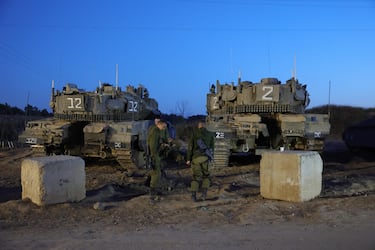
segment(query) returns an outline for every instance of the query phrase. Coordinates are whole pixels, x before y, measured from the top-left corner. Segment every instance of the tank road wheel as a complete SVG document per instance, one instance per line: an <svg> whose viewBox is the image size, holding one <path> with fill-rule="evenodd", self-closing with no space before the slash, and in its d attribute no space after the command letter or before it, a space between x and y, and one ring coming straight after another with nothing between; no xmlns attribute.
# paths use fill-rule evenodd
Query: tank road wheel
<svg viewBox="0 0 375 250"><path fill-rule="evenodd" d="M230 151L230 141L225 139L219 139L214 141L214 165L216 168L220 168L227 167L229 163Z"/></svg>
<svg viewBox="0 0 375 250"><path fill-rule="evenodd" d="M101 151L100 150L99 155L101 159L106 159L107 155L108 154L104 151Z"/></svg>

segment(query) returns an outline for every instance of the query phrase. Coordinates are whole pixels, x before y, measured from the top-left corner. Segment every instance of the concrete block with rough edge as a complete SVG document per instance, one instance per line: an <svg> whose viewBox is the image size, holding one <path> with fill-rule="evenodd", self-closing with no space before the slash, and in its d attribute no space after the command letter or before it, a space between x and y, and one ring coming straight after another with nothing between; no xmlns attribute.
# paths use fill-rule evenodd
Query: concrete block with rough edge
<svg viewBox="0 0 375 250"><path fill-rule="evenodd" d="M320 195L322 188L322 180L323 162L318 152L310 151L286 151L282 152L278 151L266 151L262 153L260 165L260 193L264 198L282 200L296 202L308 201Z"/></svg>
<svg viewBox="0 0 375 250"><path fill-rule="evenodd" d="M22 199L29 199L34 203L40 206L59 203L72 202L77 202L83 200L86 196L86 187L85 164L84 160L79 157L60 155L55 156L28 158L22 161L21 170Z"/></svg>

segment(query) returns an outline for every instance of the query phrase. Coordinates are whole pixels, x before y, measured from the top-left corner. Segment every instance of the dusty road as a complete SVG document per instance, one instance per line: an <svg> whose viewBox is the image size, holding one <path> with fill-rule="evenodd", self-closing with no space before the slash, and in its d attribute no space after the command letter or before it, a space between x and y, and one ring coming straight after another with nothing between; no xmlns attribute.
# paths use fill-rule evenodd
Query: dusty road
<svg viewBox="0 0 375 250"><path fill-rule="evenodd" d="M320 197L308 202L296 203L263 199L259 193L259 160L245 161L241 159L232 159L232 167L214 171L208 200L195 203L191 202L187 187L190 179L190 170L184 166L170 166L166 171L165 189L162 202L150 205L144 182L144 176L128 177L109 164L88 163L86 167L87 198L83 202L61 204L39 207L28 201L21 201L20 170L21 161L30 153L26 150L0 152L0 249L7 249L249 249L375 249L375 162L371 158L353 155L340 143L327 144L327 150L324 154L323 190Z"/></svg>

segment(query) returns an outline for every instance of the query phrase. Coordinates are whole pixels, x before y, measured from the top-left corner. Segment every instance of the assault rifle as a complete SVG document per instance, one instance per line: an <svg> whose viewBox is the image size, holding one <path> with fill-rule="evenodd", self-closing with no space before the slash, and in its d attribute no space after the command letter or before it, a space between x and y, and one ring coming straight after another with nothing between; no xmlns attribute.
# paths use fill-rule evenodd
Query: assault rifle
<svg viewBox="0 0 375 250"><path fill-rule="evenodd" d="M208 148L202 139L201 138L197 140L197 144L201 152L205 154L209 159L209 161L212 161L214 159L212 149Z"/></svg>

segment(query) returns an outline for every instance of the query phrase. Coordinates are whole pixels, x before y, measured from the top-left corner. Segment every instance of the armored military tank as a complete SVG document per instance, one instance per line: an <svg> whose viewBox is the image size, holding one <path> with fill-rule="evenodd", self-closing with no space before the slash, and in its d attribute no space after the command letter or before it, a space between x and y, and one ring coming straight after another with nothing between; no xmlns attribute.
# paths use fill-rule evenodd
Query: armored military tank
<svg viewBox="0 0 375 250"><path fill-rule="evenodd" d="M305 109L309 103L309 95L306 89L306 85L302 85L294 77L282 83L276 78L262 78L259 84L239 79L237 85L233 83L222 84L218 81L211 85L210 91L207 95L207 129L215 134L214 163L216 167L228 166L229 158L232 154L261 154L262 150L276 149L289 150L308 150L323 151L324 139L330 132L329 118L327 114L306 114Z"/></svg>
<svg viewBox="0 0 375 250"><path fill-rule="evenodd" d="M348 127L343 131L342 137L344 141L348 148L355 152L364 151L375 151L375 116L370 118Z"/></svg>
<svg viewBox="0 0 375 250"><path fill-rule="evenodd" d="M42 155L65 154L85 157L117 160L121 167L130 171L135 168L144 166L146 158L146 146L147 130L154 122L154 118L161 115L159 110L157 101L149 96L147 89L141 85L136 88L130 85L123 92L120 87L102 83L95 91L90 92L78 88L76 84L67 83L61 91L55 91L53 82L50 106L53 111L53 117L41 120L30 121L26 125L24 133L19 136L19 142L31 145L34 155Z"/></svg>

